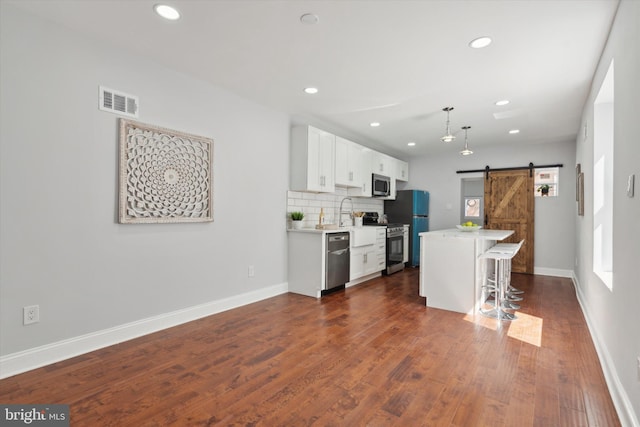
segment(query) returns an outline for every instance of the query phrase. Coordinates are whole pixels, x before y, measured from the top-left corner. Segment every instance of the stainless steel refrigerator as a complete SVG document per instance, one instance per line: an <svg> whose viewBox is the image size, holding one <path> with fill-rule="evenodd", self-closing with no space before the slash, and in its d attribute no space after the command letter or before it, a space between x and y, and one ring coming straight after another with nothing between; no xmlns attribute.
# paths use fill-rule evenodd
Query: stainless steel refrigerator
<svg viewBox="0 0 640 427"><path fill-rule="evenodd" d="M420 244L419 233L429 231L429 192L420 190L402 190L397 191L396 200L386 200L384 204L384 212L387 216L389 223L401 223L410 225L409 234L409 260L408 264L412 266L419 266L420 260Z"/></svg>

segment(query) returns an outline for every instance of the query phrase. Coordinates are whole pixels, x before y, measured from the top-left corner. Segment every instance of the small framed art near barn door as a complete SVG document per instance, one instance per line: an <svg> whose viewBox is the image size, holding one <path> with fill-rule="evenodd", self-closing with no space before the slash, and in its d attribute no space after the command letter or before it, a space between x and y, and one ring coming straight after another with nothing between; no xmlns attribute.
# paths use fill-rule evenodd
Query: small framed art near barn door
<svg viewBox="0 0 640 427"><path fill-rule="evenodd" d="M203 137L145 124L125 119L120 119L119 222L124 224L141 223L165 223L208 222L213 221L212 186L213 140Z"/></svg>

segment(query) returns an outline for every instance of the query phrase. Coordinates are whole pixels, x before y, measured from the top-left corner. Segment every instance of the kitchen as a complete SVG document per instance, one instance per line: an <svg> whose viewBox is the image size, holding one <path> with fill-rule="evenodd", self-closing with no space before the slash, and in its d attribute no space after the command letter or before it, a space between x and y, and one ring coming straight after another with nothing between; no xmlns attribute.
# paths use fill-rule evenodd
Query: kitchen
<svg viewBox="0 0 640 427"><path fill-rule="evenodd" d="M418 233L428 231L428 212L429 196L427 191L398 191L409 181L409 166L406 162L311 126L300 126L292 128L291 151L291 189L287 195L289 260L289 291L317 297L336 288L355 285L370 279L402 270L406 263L414 267L418 266L419 252ZM333 265L334 252L330 248L330 242L341 238L350 243L339 251L345 260ZM292 212L300 212L304 215L301 226L293 227ZM335 273L339 265L342 270L336 282ZM414 215L421 216L420 221L414 219ZM417 202L413 209L414 197Z"/></svg>
<svg viewBox="0 0 640 427"><path fill-rule="evenodd" d="M133 41L145 42L134 34L120 45L86 33L100 28L85 17L78 25L56 23L65 17L42 16L34 2L2 2L3 56L2 192L3 196L2 309L3 358L26 351L44 351L42 347L130 325L186 310L192 318L249 303L288 292L288 196L321 206L334 224L343 197L352 197L355 212L384 212L384 200L356 197L339 185L337 198L322 200L323 194L294 191L290 186L290 125L313 125L409 164L409 182L393 180L398 189L416 188L430 191L430 230L450 228L459 222L460 182L455 170L534 163L562 162L561 182L567 184L559 197L536 201L537 239L537 273L577 277L594 316L597 334L612 354L612 365L630 379L636 374L628 365L638 352L631 345L609 342L617 329L630 333L633 294L600 290L590 271L590 217L576 220L572 165L589 163L592 126L578 135L529 145L507 141L479 149L480 140L493 140L496 135L482 135L482 126L461 119L473 116L473 107L465 108L464 95L460 95L450 118L456 128L470 124L469 140L474 156L460 157L461 133L454 149L430 152L409 151L405 137L393 150L378 144L388 123L369 129L368 113L353 111L394 104L417 92L401 83L413 67L396 67L406 72L389 85L404 88L406 97L369 96L374 83L387 81L376 53L348 49L367 70L349 73L362 83L358 93L342 104L345 120L362 127L347 133L339 119L309 120L304 107L298 116L250 100L250 89L236 94L192 75L175 72L181 58L153 58L154 44L131 52ZM106 83L141 97L141 120L215 138L214 183L215 191L214 222L206 225L118 226L113 219L116 118L96 110L98 85ZM441 109L449 104L450 89L439 76L427 75L411 54L416 76L443 89L411 116L424 138L416 142L427 144L426 131L433 123L436 147L445 124ZM297 102L323 103L303 97L298 80L278 77L283 68L294 69L305 61L287 63L275 71L265 66L282 40L303 40L297 33L264 40L269 45L252 52L268 82L287 80L295 87ZM445 28L438 34L451 34L451 39L465 38L460 52L444 46L446 37L428 45L443 45L441 50L420 56L439 62L464 56L468 32L453 34ZM618 239L617 253L623 254L620 286L636 277L627 256L637 252ZM22 326L21 307L40 302L44 320L36 326ZM623 92L634 94L631 66L622 60L616 64ZM264 28L258 19L274 19L273 12L243 14L238 9L237 16L248 16L241 28L249 35L251 28ZM352 43L361 46L400 46L387 38L376 39L377 27ZM174 24L169 31L160 31L158 36L175 56L186 50L171 42L183 29ZM233 57L212 57L218 69L230 69L235 75L250 68ZM113 23L137 16L122 9L112 14L105 5L92 5ZM499 94L486 94L485 74L476 74L471 86L492 102ZM634 109L633 101L620 96L616 117L628 117ZM616 162L637 158L635 145L626 142ZM616 223L631 223L635 209L617 209ZM636 129L629 119L617 128L632 141ZM632 43L614 40L613 45L633 59ZM522 60L528 66L513 71L519 82L537 80L524 77L532 61ZM514 118L492 106L500 118L489 117L493 122L505 124ZM423 52L427 38L417 37L412 50ZM559 98L568 99L566 84L554 86ZM208 27L223 28L224 9ZM553 121L528 117L539 130ZM200 58L225 50L209 44ZM308 212L307 227L315 227L317 212ZM622 2L629 20L636 15L629 2ZM623 163L619 173L626 178L634 167ZM51 191L51 181L74 191ZM569 119L570 135L582 124ZM579 62L591 80L594 69ZM249 48L262 37L238 45ZM279 22L272 30L293 28ZM594 80L599 84L603 72L599 67ZM201 7L216 7L224 2L209 2ZM322 27L300 27L309 33ZM632 398L634 385L624 384ZM584 45L601 46L589 38ZM350 46L349 37L337 37ZM68 100L63 109L56 100ZM635 204L637 198L619 201ZM500 74L506 82L511 73ZM570 17L560 27L568 28ZM393 7L386 16L395 16ZM25 177L19 186L16 177Z"/></svg>

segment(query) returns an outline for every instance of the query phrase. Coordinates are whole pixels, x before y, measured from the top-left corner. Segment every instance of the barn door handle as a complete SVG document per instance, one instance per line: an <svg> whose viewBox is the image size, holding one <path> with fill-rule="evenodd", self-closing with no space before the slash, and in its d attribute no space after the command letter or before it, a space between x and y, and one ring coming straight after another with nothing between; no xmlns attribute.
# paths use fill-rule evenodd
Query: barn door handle
<svg viewBox="0 0 640 427"><path fill-rule="evenodd" d="M488 217L485 213L484 224L485 227L488 226Z"/></svg>

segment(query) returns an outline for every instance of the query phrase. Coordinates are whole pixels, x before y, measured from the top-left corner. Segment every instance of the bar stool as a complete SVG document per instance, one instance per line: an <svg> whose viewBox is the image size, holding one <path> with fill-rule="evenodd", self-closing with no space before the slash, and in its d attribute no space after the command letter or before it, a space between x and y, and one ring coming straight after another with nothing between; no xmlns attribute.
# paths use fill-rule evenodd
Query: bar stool
<svg viewBox="0 0 640 427"><path fill-rule="evenodd" d="M511 285L511 263L509 260L508 266L507 279L508 277L507 294L507 298L511 301L520 301L523 299L520 297L516 297L516 295L522 294L525 292L512 286ZM516 255L524 243L524 239L517 243L499 243L493 246L490 250L495 248L496 250L511 249L515 250Z"/></svg>
<svg viewBox="0 0 640 427"><path fill-rule="evenodd" d="M507 309L517 309L521 307L508 299L507 288L509 281L510 266L511 260L517 253L521 245L514 247L506 247L496 248L497 245L488 250L480 256L480 258L494 261L494 269L495 275L493 281L490 277L486 276L487 281L493 282L493 286L489 285L483 286L484 290L488 290L493 289L495 295L494 306L491 310L485 310L480 307L480 313L485 316L502 320L513 320L517 319L517 315L504 311ZM485 295L483 291L483 303L485 299Z"/></svg>

